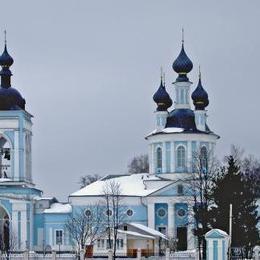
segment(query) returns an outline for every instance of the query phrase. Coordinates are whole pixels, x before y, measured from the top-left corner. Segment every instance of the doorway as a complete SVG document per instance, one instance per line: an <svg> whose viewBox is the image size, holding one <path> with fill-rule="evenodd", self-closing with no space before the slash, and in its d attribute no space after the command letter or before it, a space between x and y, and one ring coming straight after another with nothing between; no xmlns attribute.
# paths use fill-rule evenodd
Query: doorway
<svg viewBox="0 0 260 260"><path fill-rule="evenodd" d="M159 255L162 256L164 255L166 249L166 245L165 240L163 240L160 236L159 241ZM166 235L167 230L166 227L162 226L160 226L156 229L158 229L158 231L165 235Z"/></svg>
<svg viewBox="0 0 260 260"><path fill-rule="evenodd" d="M0 207L0 250L6 252L8 252L10 249L10 232L9 227L10 223L9 221L9 217L7 213L3 207Z"/></svg>
<svg viewBox="0 0 260 260"><path fill-rule="evenodd" d="M177 240L178 238L177 246L177 250L179 251L183 251L187 250L187 227L177 227Z"/></svg>

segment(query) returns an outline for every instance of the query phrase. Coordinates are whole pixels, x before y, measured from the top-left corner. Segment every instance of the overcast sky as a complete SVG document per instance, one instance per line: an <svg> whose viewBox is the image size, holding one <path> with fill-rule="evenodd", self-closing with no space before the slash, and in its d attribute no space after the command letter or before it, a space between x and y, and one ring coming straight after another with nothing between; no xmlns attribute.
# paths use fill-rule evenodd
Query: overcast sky
<svg viewBox="0 0 260 260"><path fill-rule="evenodd" d="M218 145L217 151L220 158L230 150L230 145L235 144L242 147L249 153L259 157L260 147L259 135L260 131L259 103L260 93L259 75L260 63L260 0L242 1L207 1L155 1L151 0L101 1L64 1L20 1L6 1L1 4L0 30L7 29L8 48L15 61L12 67L13 76L12 83L25 97L28 111L34 115L33 140L33 178L38 188L43 189L46 196L52 195L62 200L67 200L67 195L78 189L79 176L87 174L117 174L126 172L128 162L133 156L147 152L147 144L143 137L153 129L155 122L153 113L156 107L151 97L159 86L160 66L166 70L166 82L169 93L173 92L172 83L177 78L171 67L172 63L179 53L181 44L181 27L185 28L185 48L195 67L188 78L196 85L198 78L198 65L201 64L203 84L209 95L208 118L210 128L221 136ZM3 46L4 37L2 33L0 40Z"/></svg>

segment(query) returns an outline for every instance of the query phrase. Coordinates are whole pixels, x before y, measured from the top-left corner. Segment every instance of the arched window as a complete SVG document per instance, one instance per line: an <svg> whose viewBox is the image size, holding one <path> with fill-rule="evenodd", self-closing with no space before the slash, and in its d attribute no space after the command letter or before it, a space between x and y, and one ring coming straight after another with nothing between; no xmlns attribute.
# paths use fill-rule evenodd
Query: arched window
<svg viewBox="0 0 260 260"><path fill-rule="evenodd" d="M5 138L2 136L0 136L0 178L11 178L11 161L10 163L11 157L11 148L9 143L6 138Z"/></svg>
<svg viewBox="0 0 260 260"><path fill-rule="evenodd" d="M203 146L200 151L201 167L204 170L202 171L207 171L208 169L208 155L207 148L204 146Z"/></svg>
<svg viewBox="0 0 260 260"><path fill-rule="evenodd" d="M186 156L185 147L183 146L179 146L177 149L177 168L181 169L185 169L186 163Z"/></svg>
<svg viewBox="0 0 260 260"><path fill-rule="evenodd" d="M157 163L157 173L160 173L162 170L162 150L159 146L156 151Z"/></svg>

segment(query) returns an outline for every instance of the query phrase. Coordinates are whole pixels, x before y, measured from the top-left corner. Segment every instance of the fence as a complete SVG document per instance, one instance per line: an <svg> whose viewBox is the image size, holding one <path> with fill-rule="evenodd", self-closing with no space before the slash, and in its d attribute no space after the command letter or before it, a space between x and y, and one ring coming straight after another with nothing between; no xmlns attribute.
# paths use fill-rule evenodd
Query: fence
<svg viewBox="0 0 260 260"><path fill-rule="evenodd" d="M54 251L50 253L44 254L42 253L32 252L24 251L26 252L12 253L8 255L10 256L2 255L0 253L0 260L74 260L78 259L75 253L61 253ZM118 256L117 259L120 260L141 260L145 259L154 260L196 260L198 259L197 254L195 251L190 251L178 252L170 253L169 250L166 251L166 255L161 257L157 256L148 256L141 255L141 249L138 254L138 252L137 251L137 255L133 257ZM98 260L105 259L109 259L109 252L107 255L101 256L95 256L91 259ZM81 252L80 260L84 260L84 254L85 253Z"/></svg>

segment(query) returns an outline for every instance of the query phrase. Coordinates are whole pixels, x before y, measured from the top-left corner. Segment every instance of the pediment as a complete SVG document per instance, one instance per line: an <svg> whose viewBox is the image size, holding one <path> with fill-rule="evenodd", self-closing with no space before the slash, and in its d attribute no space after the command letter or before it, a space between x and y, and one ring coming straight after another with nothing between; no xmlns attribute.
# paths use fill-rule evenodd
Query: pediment
<svg viewBox="0 0 260 260"><path fill-rule="evenodd" d="M180 196L187 195L187 183L185 186L185 183L183 181L179 180L177 180L165 186L150 194L148 195L151 196ZM178 185L182 185L183 187L183 192L181 193L178 192Z"/></svg>
<svg viewBox="0 0 260 260"><path fill-rule="evenodd" d="M226 232L218 229L214 229L210 230L210 231L206 233L205 237L208 238L217 238L215 239L219 238L217 239L222 238L226 238L228 235Z"/></svg>

